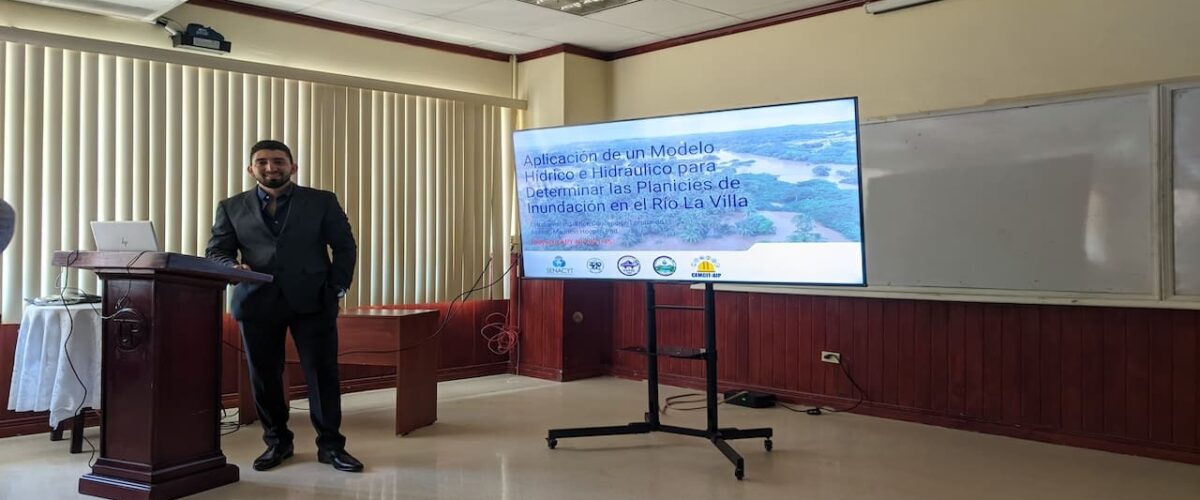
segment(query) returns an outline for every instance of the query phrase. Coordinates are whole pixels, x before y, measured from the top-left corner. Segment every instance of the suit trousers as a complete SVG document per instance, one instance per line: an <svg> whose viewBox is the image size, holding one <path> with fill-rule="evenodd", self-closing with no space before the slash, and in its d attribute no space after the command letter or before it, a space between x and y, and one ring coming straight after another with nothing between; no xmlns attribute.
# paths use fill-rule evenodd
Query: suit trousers
<svg viewBox="0 0 1200 500"><path fill-rule="evenodd" d="M346 439L340 432L341 414L339 375L337 362L338 340L336 321L338 313L336 303L320 312L312 314L297 314L280 301L280 307L265 319L244 320L239 322L249 368L253 394L258 415L264 432L263 439L268 446L292 444L294 434L288 429L289 407L282 380L285 363L285 336L289 329L297 349L307 385L310 417L317 434L316 444L319 450L342 450Z"/></svg>

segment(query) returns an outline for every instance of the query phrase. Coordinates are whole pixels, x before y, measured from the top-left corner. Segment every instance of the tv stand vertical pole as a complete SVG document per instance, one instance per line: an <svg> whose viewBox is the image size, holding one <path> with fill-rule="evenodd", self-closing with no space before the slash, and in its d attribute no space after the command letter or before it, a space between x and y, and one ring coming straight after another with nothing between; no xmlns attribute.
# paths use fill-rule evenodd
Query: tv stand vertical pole
<svg viewBox="0 0 1200 500"><path fill-rule="evenodd" d="M660 421L658 357L652 353L658 352L655 308L656 308L655 290L652 282L647 282L645 294L646 318L646 350L648 402L648 411L645 416L645 422L656 427L660 425Z"/></svg>

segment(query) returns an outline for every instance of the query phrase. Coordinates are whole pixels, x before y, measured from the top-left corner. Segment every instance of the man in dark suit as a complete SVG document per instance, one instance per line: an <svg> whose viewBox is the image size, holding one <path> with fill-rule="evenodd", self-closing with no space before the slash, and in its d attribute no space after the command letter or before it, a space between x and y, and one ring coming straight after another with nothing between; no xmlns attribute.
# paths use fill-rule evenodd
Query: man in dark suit
<svg viewBox="0 0 1200 500"><path fill-rule="evenodd" d="M345 451L345 437L339 432L341 413L337 353L338 340L336 324L338 303L351 283L356 261L356 244L346 215L334 193L298 186L291 181L296 168L290 149L282 142L266 140L253 145L247 173L257 181L256 187L218 203L206 257L232 266L272 275L273 282L265 284L237 284L232 295L232 313L241 328L257 412L262 423L267 450L253 462L256 470L269 470L293 455L293 434L287 427L289 408L281 382L285 363L285 333L290 330L298 351L309 390L310 416L317 433L318 460L342 471L361 472L363 465Z"/></svg>

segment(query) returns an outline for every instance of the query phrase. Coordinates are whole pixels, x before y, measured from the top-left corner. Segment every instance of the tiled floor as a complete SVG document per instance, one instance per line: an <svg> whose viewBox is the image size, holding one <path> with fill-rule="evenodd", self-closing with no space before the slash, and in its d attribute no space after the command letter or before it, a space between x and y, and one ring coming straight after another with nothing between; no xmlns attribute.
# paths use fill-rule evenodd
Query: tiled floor
<svg viewBox="0 0 1200 500"><path fill-rule="evenodd" d="M297 456L274 471L256 472L248 466L263 449L256 425L223 438L223 447L230 460L241 467L241 481L192 498L265 500L271 498L602 500L623 499L922 499L1081 499L1200 499L1200 467L847 414L809 416L780 409L758 410L722 406L722 426L775 427L775 451L764 452L761 440L735 441L734 445L746 458L746 481L736 481L727 460L704 439L662 434L561 440L557 450L548 450L544 439L547 428L621 424L637 420L645 410L645 383L606 378L561 384L514 376L496 376L440 384L439 423L403 437L392 436L392 392L383 390L344 396L347 448L368 465L365 474L343 474L316 462L312 430L304 411L295 411L292 419L297 435ZM51 443L46 434L0 439L0 498L45 500L76 497L77 477L87 472L88 454L69 455L66 442ZM688 426L703 426L703 412L669 413L663 422ZM664 396L684 392L664 387ZM87 433L95 442L98 432L93 428Z"/></svg>

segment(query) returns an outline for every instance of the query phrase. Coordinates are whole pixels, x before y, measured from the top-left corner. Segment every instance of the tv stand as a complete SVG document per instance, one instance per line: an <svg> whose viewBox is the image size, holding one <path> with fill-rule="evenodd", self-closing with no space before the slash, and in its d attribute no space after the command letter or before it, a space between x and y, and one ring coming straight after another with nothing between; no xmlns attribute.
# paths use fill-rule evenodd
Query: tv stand
<svg viewBox="0 0 1200 500"><path fill-rule="evenodd" d="M646 282L647 327L646 334L646 345L621 349L647 355L648 410L644 416L644 421L615 426L559 429L549 430L546 440L549 449L556 449L559 439L564 438L640 434L658 432L707 438L735 467L734 474L737 480L744 480L744 461L742 456L728 444L728 440L755 438L764 438L764 448L769 452L773 447L771 428L742 429L718 427L718 406L715 295L712 283L705 283L704 306L656 305L653 282ZM658 356L704 361L706 368L706 400L707 424L705 429L695 429L661 424L660 420ZM705 345L704 349L670 347L657 346L656 313L658 309L695 310L704 311Z"/></svg>

